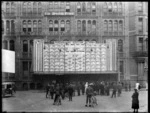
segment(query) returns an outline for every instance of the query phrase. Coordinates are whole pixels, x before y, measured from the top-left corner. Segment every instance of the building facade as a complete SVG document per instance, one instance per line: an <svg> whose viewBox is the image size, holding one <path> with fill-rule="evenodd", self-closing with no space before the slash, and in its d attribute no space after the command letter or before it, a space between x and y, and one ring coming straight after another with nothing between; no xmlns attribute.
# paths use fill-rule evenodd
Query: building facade
<svg viewBox="0 0 150 113"><path fill-rule="evenodd" d="M35 76L33 72L33 62L32 60L33 56L32 52L33 48L33 39L43 39L51 43L54 41L92 41L101 42L105 43L107 39L116 39L117 43L117 49L118 79L120 81L132 81L132 85L133 84L138 81L147 81L147 74L148 66L146 66L148 59L147 53L148 49L148 39L147 35L148 29L147 24L148 26L148 3L144 2L1 2L2 8L2 48L10 50L15 51L16 59L16 74L7 73L3 73L2 77L4 81L15 81L19 89L24 88L34 89L42 87L42 83ZM43 76L39 79L43 79L44 75L40 75Z"/></svg>

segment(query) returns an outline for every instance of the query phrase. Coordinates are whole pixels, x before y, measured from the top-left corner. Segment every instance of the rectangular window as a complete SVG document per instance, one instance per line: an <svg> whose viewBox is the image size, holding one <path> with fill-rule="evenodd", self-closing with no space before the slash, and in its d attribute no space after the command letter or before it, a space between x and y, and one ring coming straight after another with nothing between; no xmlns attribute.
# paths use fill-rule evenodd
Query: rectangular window
<svg viewBox="0 0 150 113"><path fill-rule="evenodd" d="M54 31L58 31L58 28L54 28Z"/></svg>
<svg viewBox="0 0 150 113"><path fill-rule="evenodd" d="M66 12L70 12L70 9L66 9Z"/></svg>
<svg viewBox="0 0 150 113"><path fill-rule="evenodd" d="M61 28L61 31L65 31L65 28Z"/></svg>
<svg viewBox="0 0 150 113"><path fill-rule="evenodd" d="M27 61L23 61L23 71L28 71L28 62Z"/></svg>
<svg viewBox="0 0 150 113"><path fill-rule="evenodd" d="M139 33L142 33L143 31L143 18L139 18L138 22L139 20L139 28L138 26L139 30L138 28Z"/></svg>
<svg viewBox="0 0 150 113"><path fill-rule="evenodd" d="M26 33L26 28L23 28L23 32Z"/></svg>
<svg viewBox="0 0 150 113"><path fill-rule="evenodd" d="M123 66L123 61L120 61L120 72L122 75L124 71Z"/></svg>
<svg viewBox="0 0 150 113"><path fill-rule="evenodd" d="M28 32L31 32L31 28L28 28Z"/></svg>
<svg viewBox="0 0 150 113"><path fill-rule="evenodd" d="M143 50L143 37L139 37L138 43L139 42L138 46L138 50L141 51Z"/></svg>
<svg viewBox="0 0 150 113"><path fill-rule="evenodd" d="M49 28L49 31L53 31L53 28Z"/></svg>
<svg viewBox="0 0 150 113"><path fill-rule="evenodd" d="M141 12L143 11L143 4L144 3L140 2L139 2L138 6L139 4L138 11Z"/></svg>
<svg viewBox="0 0 150 113"><path fill-rule="evenodd" d="M77 13L81 13L81 8L78 8L77 11Z"/></svg>

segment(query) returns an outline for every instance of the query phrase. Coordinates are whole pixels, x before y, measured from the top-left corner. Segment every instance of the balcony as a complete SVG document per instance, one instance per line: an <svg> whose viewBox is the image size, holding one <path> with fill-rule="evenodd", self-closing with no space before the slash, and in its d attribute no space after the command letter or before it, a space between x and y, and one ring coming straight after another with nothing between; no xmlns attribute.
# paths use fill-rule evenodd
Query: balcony
<svg viewBox="0 0 150 113"><path fill-rule="evenodd" d="M22 54L21 58L26 59L32 59L32 53L30 52L22 52Z"/></svg>
<svg viewBox="0 0 150 113"><path fill-rule="evenodd" d="M118 52L117 55L118 58L125 58L125 53L123 52Z"/></svg>
<svg viewBox="0 0 150 113"><path fill-rule="evenodd" d="M148 57L148 51L134 51L136 52L132 53L132 56L137 58L138 57Z"/></svg>

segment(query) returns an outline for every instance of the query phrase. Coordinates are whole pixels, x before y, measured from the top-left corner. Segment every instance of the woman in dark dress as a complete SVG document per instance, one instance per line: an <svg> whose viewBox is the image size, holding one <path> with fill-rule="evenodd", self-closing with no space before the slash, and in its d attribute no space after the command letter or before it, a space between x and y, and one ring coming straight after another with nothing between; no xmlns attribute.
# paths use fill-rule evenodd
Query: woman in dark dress
<svg viewBox="0 0 150 113"><path fill-rule="evenodd" d="M134 109L134 113L137 112L138 113L139 105L139 98L138 100L139 92L138 94L137 89L134 89L135 91L132 96L132 108ZM136 111L135 112L135 110L136 110Z"/></svg>

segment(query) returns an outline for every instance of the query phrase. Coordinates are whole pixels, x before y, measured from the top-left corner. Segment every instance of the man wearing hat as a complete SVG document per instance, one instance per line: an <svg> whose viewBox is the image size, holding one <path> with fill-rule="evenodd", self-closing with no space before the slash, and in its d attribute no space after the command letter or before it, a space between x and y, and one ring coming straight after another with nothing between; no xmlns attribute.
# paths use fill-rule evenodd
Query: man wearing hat
<svg viewBox="0 0 150 113"><path fill-rule="evenodd" d="M89 107L91 107L91 99L93 92L93 88L90 86L94 84L90 83L88 86L88 88L86 90L86 105L85 105L87 108L89 102Z"/></svg>

